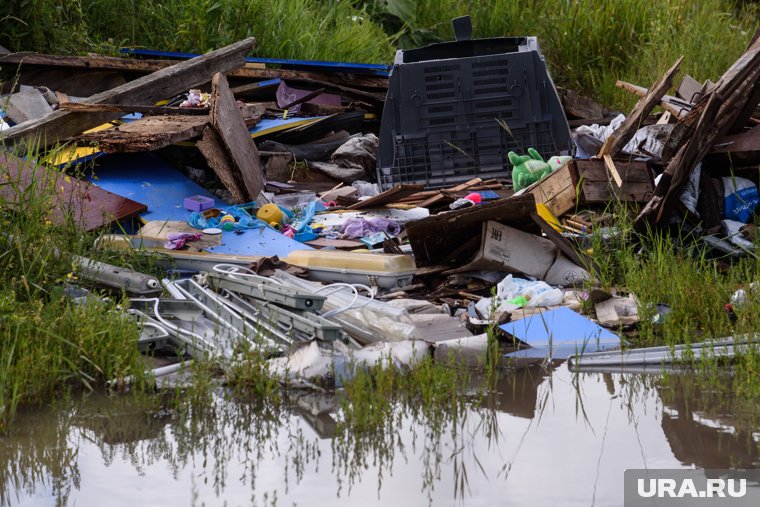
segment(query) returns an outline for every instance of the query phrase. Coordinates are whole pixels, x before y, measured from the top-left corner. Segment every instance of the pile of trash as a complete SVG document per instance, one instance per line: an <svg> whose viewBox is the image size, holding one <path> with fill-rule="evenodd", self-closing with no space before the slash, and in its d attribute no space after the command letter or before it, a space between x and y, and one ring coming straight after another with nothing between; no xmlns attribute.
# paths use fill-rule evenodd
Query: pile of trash
<svg viewBox="0 0 760 507"><path fill-rule="evenodd" d="M97 249L133 249L146 255L159 253L166 280L78 257L79 279L131 295L129 313L141 327L140 351L173 364L212 357L232 362L242 346L258 348L271 359L272 371L291 380L336 386L354 370L388 361L401 368L426 357L481 363L490 334L501 341L505 364L521 365L618 349L626 343L621 331L639 323L636 295L601 292L588 246L591 238L607 239L617 234L613 203L621 202L640 211L635 223L638 230L684 228L709 248L738 257L752 253L758 236L752 219L759 203L757 167L760 162L760 42L757 38L718 82L699 84L686 75L674 95L668 95L681 60L649 89L621 82L620 86L641 97L629 115L615 114L574 93L553 88L535 37L473 40L456 41L398 53L394 66L291 60L277 65L245 57L256 41L248 39L207 54L179 61L130 49L128 58L26 54L0 54L0 68L18 76L0 99L0 137L7 147L36 139L46 146L67 143L31 165L4 151L0 163L20 184L0 187L6 203L36 179L92 164L82 180L66 176L60 197L85 230L117 231L98 238ZM511 74L531 68L529 79L549 83L539 102ZM470 43L479 57L450 58L451 65L434 65L452 45ZM466 94L456 95L453 84L464 71L474 74ZM75 300L89 296L71 286L66 293ZM176 371L164 363L154 373ZM579 314L590 306L592 318ZM666 112L652 116L655 105ZM62 220L58 209L49 219Z"/></svg>

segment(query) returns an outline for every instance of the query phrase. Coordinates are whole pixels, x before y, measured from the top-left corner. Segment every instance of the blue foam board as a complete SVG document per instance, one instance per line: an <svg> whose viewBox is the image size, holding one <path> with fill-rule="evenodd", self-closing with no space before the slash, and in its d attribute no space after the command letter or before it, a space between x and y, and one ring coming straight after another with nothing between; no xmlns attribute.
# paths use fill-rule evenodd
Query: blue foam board
<svg viewBox="0 0 760 507"><path fill-rule="evenodd" d="M555 359L565 359L571 355L578 353L588 353L611 349L619 347L621 343L620 337L570 309L564 307L552 310L547 310L523 319L501 325L501 329L530 347L530 348L507 354L506 357L551 357Z"/></svg>
<svg viewBox="0 0 760 507"><path fill-rule="evenodd" d="M214 199L217 207L227 205L162 159L150 153L111 154L98 158L94 173L89 175L90 181L104 189L139 202L148 206L148 210L139 216L143 220L186 221L191 212L184 208L183 202L186 197L194 195L201 195ZM248 230L241 234L237 234L233 231L223 231L222 236L222 245L206 249L213 253L259 256L274 256L284 257L294 250L312 249L310 247L285 236L270 228L264 228Z"/></svg>

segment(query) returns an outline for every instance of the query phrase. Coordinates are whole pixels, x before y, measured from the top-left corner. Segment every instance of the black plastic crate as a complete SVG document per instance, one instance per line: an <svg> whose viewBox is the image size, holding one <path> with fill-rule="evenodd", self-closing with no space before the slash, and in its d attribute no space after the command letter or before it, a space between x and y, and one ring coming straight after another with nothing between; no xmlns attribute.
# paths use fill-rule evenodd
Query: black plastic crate
<svg viewBox="0 0 760 507"><path fill-rule="evenodd" d="M398 51L389 81L389 89L381 122L378 179L384 189L402 183L418 183L434 188L456 184L475 178L511 178L511 167L506 155L511 150L522 153L533 146L545 157L570 153L572 145L567 122L535 37L462 40L459 32L457 41L433 45L409 51Z"/></svg>

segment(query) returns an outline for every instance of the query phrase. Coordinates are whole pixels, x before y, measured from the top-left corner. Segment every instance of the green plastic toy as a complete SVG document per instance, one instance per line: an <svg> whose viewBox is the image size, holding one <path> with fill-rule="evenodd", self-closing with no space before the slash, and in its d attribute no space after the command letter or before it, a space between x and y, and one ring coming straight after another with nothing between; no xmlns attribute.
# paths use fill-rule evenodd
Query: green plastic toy
<svg viewBox="0 0 760 507"><path fill-rule="evenodd" d="M539 153L533 148L528 148L528 155L519 156L511 150L508 154L508 158L513 167L512 178L514 190L518 191L525 188L549 175L553 171L559 169L573 159L569 156L554 156L546 163Z"/></svg>

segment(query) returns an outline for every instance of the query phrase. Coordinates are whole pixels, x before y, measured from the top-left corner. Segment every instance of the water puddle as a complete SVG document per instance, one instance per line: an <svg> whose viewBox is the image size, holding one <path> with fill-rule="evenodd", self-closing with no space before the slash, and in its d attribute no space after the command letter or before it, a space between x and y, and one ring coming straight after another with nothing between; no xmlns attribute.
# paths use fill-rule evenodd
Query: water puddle
<svg viewBox="0 0 760 507"><path fill-rule="evenodd" d="M95 397L63 403L61 408L21 412L10 434L0 438L0 505L108 505L112 506L225 505L390 505L397 506L438 505L622 505L623 471L627 468L760 468L760 429L744 428L729 414L722 413L692 388L688 375L663 380L656 375L591 373L575 375L563 365L552 371L528 369L501 379L498 394L479 407L470 408L456 417L442 408L439 415L403 410L381 425L356 434L342 429L343 414L336 396L308 394L292 398L286 409L238 398L223 389L173 412L146 407L131 397Z"/></svg>

